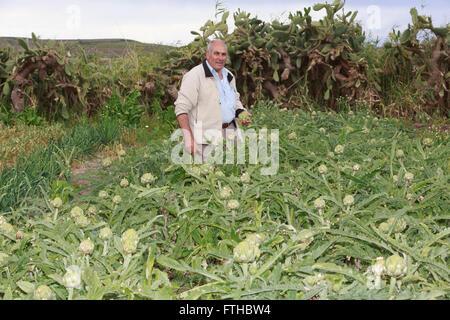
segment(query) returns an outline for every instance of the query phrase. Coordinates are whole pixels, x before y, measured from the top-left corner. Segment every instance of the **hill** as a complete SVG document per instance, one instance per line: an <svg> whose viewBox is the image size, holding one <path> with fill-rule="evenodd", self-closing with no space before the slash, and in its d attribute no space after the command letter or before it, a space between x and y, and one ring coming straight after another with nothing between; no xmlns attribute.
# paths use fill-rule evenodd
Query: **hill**
<svg viewBox="0 0 450 320"><path fill-rule="evenodd" d="M128 49L135 49L142 52L160 54L172 49L174 47L168 45L144 43L133 40L121 39L96 39L56 40L40 39L39 41L44 45L51 45L57 43L61 43L71 48L80 46L88 52L101 52L109 56L120 55ZM15 50L21 48L18 43L19 37L0 37L0 48L7 47L11 47ZM21 39L29 40L30 46L33 47L31 40L31 38L23 38Z"/></svg>

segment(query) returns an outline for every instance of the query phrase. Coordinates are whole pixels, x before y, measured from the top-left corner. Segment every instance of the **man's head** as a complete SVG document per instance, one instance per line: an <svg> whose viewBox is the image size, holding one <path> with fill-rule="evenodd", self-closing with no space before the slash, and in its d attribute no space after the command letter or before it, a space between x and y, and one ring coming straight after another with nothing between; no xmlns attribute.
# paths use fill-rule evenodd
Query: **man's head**
<svg viewBox="0 0 450 320"><path fill-rule="evenodd" d="M227 47L224 41L220 40L212 40L208 45L206 54L206 58L208 62L213 69L218 72L219 71L225 66L227 58Z"/></svg>

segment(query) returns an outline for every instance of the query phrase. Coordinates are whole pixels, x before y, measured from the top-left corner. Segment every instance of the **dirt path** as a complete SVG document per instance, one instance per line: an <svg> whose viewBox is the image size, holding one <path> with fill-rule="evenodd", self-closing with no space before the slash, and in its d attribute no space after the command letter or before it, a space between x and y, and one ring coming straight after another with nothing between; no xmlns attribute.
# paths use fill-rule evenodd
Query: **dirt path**
<svg viewBox="0 0 450 320"><path fill-rule="evenodd" d="M78 187L83 188L77 193L80 195L85 195L91 190L88 186L90 185L91 181L87 180L86 177L93 178L99 178L94 174L102 168L102 159L98 153L93 158L87 161L77 163L75 167L72 167L72 175L71 179L72 183ZM93 173L90 175L88 174Z"/></svg>

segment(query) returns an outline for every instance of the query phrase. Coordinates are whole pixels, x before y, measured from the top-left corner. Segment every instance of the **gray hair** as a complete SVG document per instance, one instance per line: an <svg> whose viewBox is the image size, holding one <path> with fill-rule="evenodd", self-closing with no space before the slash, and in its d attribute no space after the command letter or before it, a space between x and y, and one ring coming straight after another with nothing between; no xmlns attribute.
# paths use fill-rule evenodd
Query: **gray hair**
<svg viewBox="0 0 450 320"><path fill-rule="evenodd" d="M227 48L226 44L223 40L219 39L214 39L208 43L207 48L207 52L211 53L211 46L214 42L218 42L224 44L227 50Z"/></svg>

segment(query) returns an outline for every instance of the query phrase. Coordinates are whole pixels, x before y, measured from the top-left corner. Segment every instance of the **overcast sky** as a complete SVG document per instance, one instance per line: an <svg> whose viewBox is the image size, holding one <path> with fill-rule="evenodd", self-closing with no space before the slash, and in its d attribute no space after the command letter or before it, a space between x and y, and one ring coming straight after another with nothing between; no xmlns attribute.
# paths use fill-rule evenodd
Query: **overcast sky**
<svg viewBox="0 0 450 320"><path fill-rule="evenodd" d="M197 31L209 19L214 20L216 0L183 1L179 0L134 0L124 1L112 0L38 1L22 0L16 1L0 0L0 36L31 37L31 31L43 39L84 39L107 38L125 38L148 43L177 44L186 44L193 40L194 36L190 34L191 29ZM449 22L450 8L447 0L403 0L391 1L347 0L344 8L345 12L358 10L357 20L361 22L367 34L382 39L386 38L394 25L403 30L411 20L409 12L411 7L416 7L420 14L432 15L435 26L443 26ZM266 0L225 0L221 2L229 11L234 12L239 8L265 21L287 19L288 12L295 12L324 1ZM231 29L234 27L232 15L227 21ZM319 19L323 11L314 14L312 18ZM334 0L328 0L329 4Z"/></svg>

